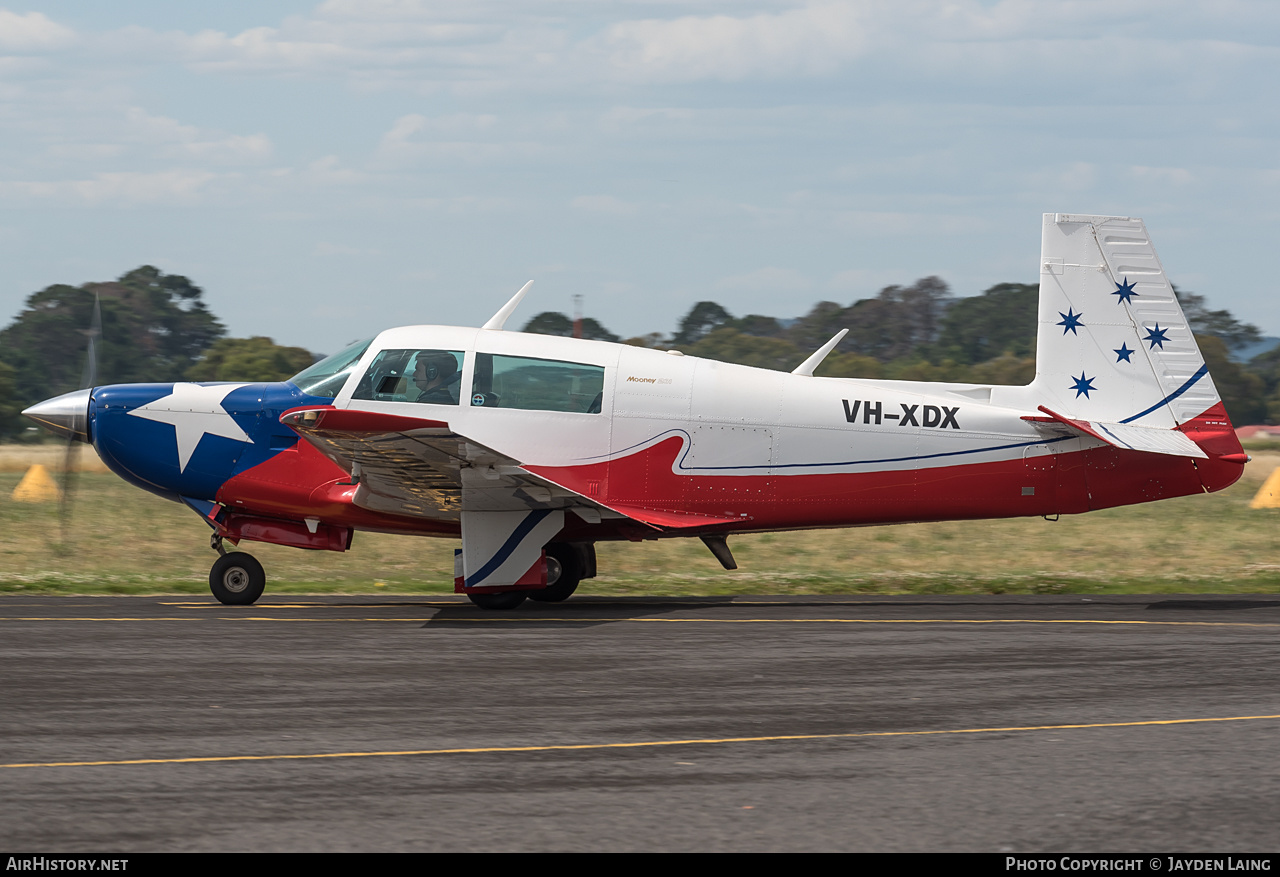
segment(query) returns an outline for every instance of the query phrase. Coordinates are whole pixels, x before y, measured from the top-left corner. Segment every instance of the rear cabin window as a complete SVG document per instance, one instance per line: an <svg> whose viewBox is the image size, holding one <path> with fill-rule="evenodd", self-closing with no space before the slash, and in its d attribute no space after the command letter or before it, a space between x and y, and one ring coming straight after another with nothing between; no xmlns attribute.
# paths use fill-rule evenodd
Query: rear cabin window
<svg viewBox="0 0 1280 877"><path fill-rule="evenodd" d="M357 386L352 398L365 400L450 405L459 405L460 382L462 374L463 352L434 349L389 349L379 352Z"/></svg>
<svg viewBox="0 0 1280 877"><path fill-rule="evenodd" d="M481 353L477 355L471 402L475 406L514 409L585 413L600 413L604 381L604 367L572 362Z"/></svg>

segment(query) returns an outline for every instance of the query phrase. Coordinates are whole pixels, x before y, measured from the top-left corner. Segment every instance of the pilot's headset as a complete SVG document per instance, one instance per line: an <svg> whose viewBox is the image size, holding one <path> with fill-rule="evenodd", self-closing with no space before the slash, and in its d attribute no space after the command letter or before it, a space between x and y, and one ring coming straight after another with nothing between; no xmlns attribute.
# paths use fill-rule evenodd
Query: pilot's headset
<svg viewBox="0 0 1280 877"><path fill-rule="evenodd" d="M441 351L423 351L417 355L414 367L415 371L419 364L423 365L425 377L429 382L434 381L443 374L446 378L452 376L457 370L456 360L451 354Z"/></svg>

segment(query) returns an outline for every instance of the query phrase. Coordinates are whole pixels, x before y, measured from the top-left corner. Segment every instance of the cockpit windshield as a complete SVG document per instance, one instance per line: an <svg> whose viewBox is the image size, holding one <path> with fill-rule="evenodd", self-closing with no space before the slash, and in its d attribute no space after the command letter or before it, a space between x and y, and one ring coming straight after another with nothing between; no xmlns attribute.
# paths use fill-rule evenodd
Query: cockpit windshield
<svg viewBox="0 0 1280 877"><path fill-rule="evenodd" d="M312 396L334 398L341 390L354 368L374 339L370 338L357 342L311 366L289 380L305 393Z"/></svg>

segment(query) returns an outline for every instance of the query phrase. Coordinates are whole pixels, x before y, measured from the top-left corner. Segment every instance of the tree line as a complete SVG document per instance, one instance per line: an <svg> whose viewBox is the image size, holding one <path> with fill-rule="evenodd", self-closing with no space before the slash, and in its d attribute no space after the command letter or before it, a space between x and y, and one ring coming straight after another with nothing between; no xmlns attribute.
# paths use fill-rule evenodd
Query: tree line
<svg viewBox="0 0 1280 877"><path fill-rule="evenodd" d="M306 349L276 345L270 338L227 338L225 327L206 306L203 290L182 275L165 274L153 266L141 266L110 282L54 285L31 295L14 321L0 332L0 440L43 439L43 432L33 433L19 411L39 401L82 387L96 301L100 307L101 333L95 340L97 383L197 381L273 381L286 379L311 364L316 358Z"/></svg>
<svg viewBox="0 0 1280 877"><path fill-rule="evenodd" d="M581 337L665 349L733 363L789 371L843 328L850 333L815 372L820 376L1026 385L1034 377L1038 286L1004 282L971 297L954 297L944 280L928 276L909 286L888 286L875 296L848 304L821 301L796 320L755 314L736 317L715 301L695 303L671 336L656 332L623 340L592 318L582 318L576 330ZM95 299L100 303L102 330L97 342L97 383L193 381L279 381L301 371L319 357L303 348L278 345L266 337L231 338L205 302L203 290L182 275L170 275L144 265L111 282L51 286L28 297L22 312L0 334L0 440L34 436L18 413L30 404L81 387ZM1280 423L1280 346L1240 364L1230 355L1261 339L1260 331L1223 310L1211 310L1203 296L1175 289L1234 424ZM575 334L575 321L560 312L536 314L522 329L527 332L567 336Z"/></svg>
<svg viewBox="0 0 1280 877"><path fill-rule="evenodd" d="M1035 376L1036 327L1039 291L1036 284L1000 283L973 297L955 297L942 279L928 276L909 286L888 286L875 296L845 305L828 301L816 303L804 316L790 321L753 313L737 318L717 302L702 301L693 306L670 337L657 333L625 339L623 343L662 349L679 349L686 354L758 367L790 371L843 328L850 333L814 372L818 376L1017 385L1028 384ZM1234 424L1280 423L1280 346L1240 364L1231 355L1263 339L1259 328L1236 319L1228 310L1211 310L1203 295L1174 289ZM524 330L560 335L571 335L572 321L563 314L550 312L537 315ZM587 333L585 320L583 337L618 341L618 337L592 321L593 333Z"/></svg>

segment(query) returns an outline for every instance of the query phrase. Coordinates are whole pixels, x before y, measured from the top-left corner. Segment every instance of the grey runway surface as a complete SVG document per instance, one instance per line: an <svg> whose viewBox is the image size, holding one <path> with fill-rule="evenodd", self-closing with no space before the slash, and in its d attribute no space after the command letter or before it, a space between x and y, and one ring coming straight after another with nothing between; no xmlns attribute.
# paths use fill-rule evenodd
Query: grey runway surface
<svg viewBox="0 0 1280 877"><path fill-rule="evenodd" d="M1274 597L1059 597L589 598L487 614L459 598L268 597L254 607L224 607L202 598L0 597L0 848L8 852L594 850L1112 852L1262 852L1280 848L1275 805L1280 796L1280 598Z"/></svg>

